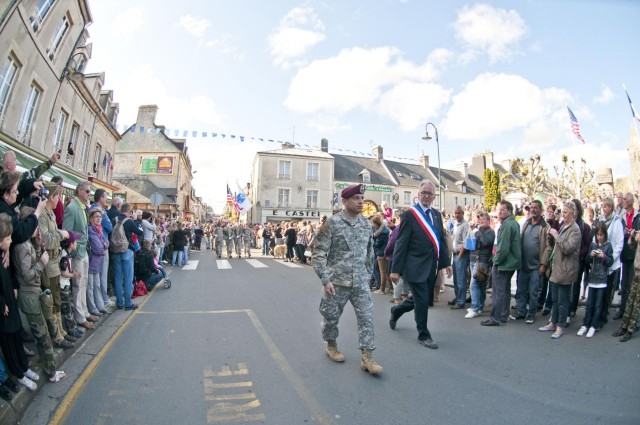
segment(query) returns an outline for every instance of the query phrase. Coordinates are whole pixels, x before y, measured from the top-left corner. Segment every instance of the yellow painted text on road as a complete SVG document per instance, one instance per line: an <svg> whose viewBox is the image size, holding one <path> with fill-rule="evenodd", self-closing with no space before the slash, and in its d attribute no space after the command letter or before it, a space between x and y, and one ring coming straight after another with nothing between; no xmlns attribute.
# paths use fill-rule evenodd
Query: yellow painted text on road
<svg viewBox="0 0 640 425"><path fill-rule="evenodd" d="M205 396L205 400L215 402L212 407L207 410L207 423L226 423L243 422L264 421L266 416L258 411L261 406L260 401L252 390L253 382L245 378L250 374L246 364L239 363L237 369L233 370L227 365L222 366L219 370L214 371L211 366L205 366L203 383ZM254 399L248 402L244 400Z"/></svg>

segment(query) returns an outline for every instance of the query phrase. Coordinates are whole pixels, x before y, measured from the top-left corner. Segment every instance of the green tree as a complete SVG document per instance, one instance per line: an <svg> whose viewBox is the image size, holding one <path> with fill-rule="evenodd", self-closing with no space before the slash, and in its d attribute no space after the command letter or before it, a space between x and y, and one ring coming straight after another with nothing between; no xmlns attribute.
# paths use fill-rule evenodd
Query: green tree
<svg viewBox="0 0 640 425"><path fill-rule="evenodd" d="M484 172L483 181L484 188L485 194L485 207L487 211L491 211L501 198L500 191L500 177L498 171L493 169L486 168Z"/></svg>

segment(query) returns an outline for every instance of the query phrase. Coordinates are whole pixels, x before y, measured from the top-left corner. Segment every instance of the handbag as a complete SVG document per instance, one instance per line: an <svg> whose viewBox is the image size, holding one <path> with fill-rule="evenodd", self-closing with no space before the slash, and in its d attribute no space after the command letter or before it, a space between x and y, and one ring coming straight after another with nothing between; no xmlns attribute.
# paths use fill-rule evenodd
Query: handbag
<svg viewBox="0 0 640 425"><path fill-rule="evenodd" d="M464 248L468 251L475 251L476 249L477 244L477 240L473 234L469 232L469 234L465 240Z"/></svg>
<svg viewBox="0 0 640 425"><path fill-rule="evenodd" d="M312 254L311 250L307 249L305 250L303 255L306 257L311 257L312 255Z"/></svg>

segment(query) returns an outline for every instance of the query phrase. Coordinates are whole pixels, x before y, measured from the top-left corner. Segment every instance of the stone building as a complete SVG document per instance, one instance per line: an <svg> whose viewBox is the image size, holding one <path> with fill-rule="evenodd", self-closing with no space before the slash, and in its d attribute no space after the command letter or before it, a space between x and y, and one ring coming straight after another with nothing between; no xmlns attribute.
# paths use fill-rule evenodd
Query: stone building
<svg viewBox="0 0 640 425"><path fill-rule="evenodd" d="M281 149L276 150L257 152L254 160L250 188L250 195L253 206L248 214L247 221L254 223L260 223L280 221L299 221L309 219L317 222L321 216L332 214L333 199L334 193L332 184L334 171L332 156L328 154L326 146L318 150L304 149L295 148L295 145L284 143Z"/></svg>
<svg viewBox="0 0 640 425"><path fill-rule="evenodd" d="M91 45L86 27L93 21L87 0L26 0L0 3L0 130L0 156L8 150L15 150L19 169L27 169L47 159L56 151L60 152L61 158L54 168L45 173L45 180L60 174L67 189L75 188L78 182L89 179L93 183L92 190L101 187L110 192L115 188L111 184L111 166L116 143L120 138L116 130L118 106L113 100L113 92L103 90L105 74L84 74L83 70L91 57Z"/></svg>
<svg viewBox="0 0 640 425"><path fill-rule="evenodd" d="M165 135L165 127L154 123L158 109L157 105L144 105L139 107L136 123L124 132L121 141L117 144L114 162L114 183L120 187L118 194L123 196L138 209L153 210L150 199L155 192L160 193L163 197L163 202L157 210L172 217L181 217L189 221L198 215L198 204L192 184L193 172L185 139L173 139Z"/></svg>
<svg viewBox="0 0 640 425"><path fill-rule="evenodd" d="M628 146L628 150L630 165L630 175L626 177L617 178L615 182L615 191L630 192L637 194L640 192L640 140L635 123L631 125ZM604 192L604 187L600 185L600 191Z"/></svg>

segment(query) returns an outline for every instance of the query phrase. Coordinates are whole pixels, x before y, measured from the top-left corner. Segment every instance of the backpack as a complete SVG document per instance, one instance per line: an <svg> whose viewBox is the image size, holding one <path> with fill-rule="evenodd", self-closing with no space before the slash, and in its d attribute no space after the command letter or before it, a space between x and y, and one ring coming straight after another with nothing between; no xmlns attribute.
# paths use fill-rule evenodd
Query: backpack
<svg viewBox="0 0 640 425"><path fill-rule="evenodd" d="M122 253L126 251L129 246L129 242L124 231L123 224L131 218L126 218L123 222L116 219L116 223L113 228L112 232L109 236L109 248L110 252L117 253Z"/></svg>

